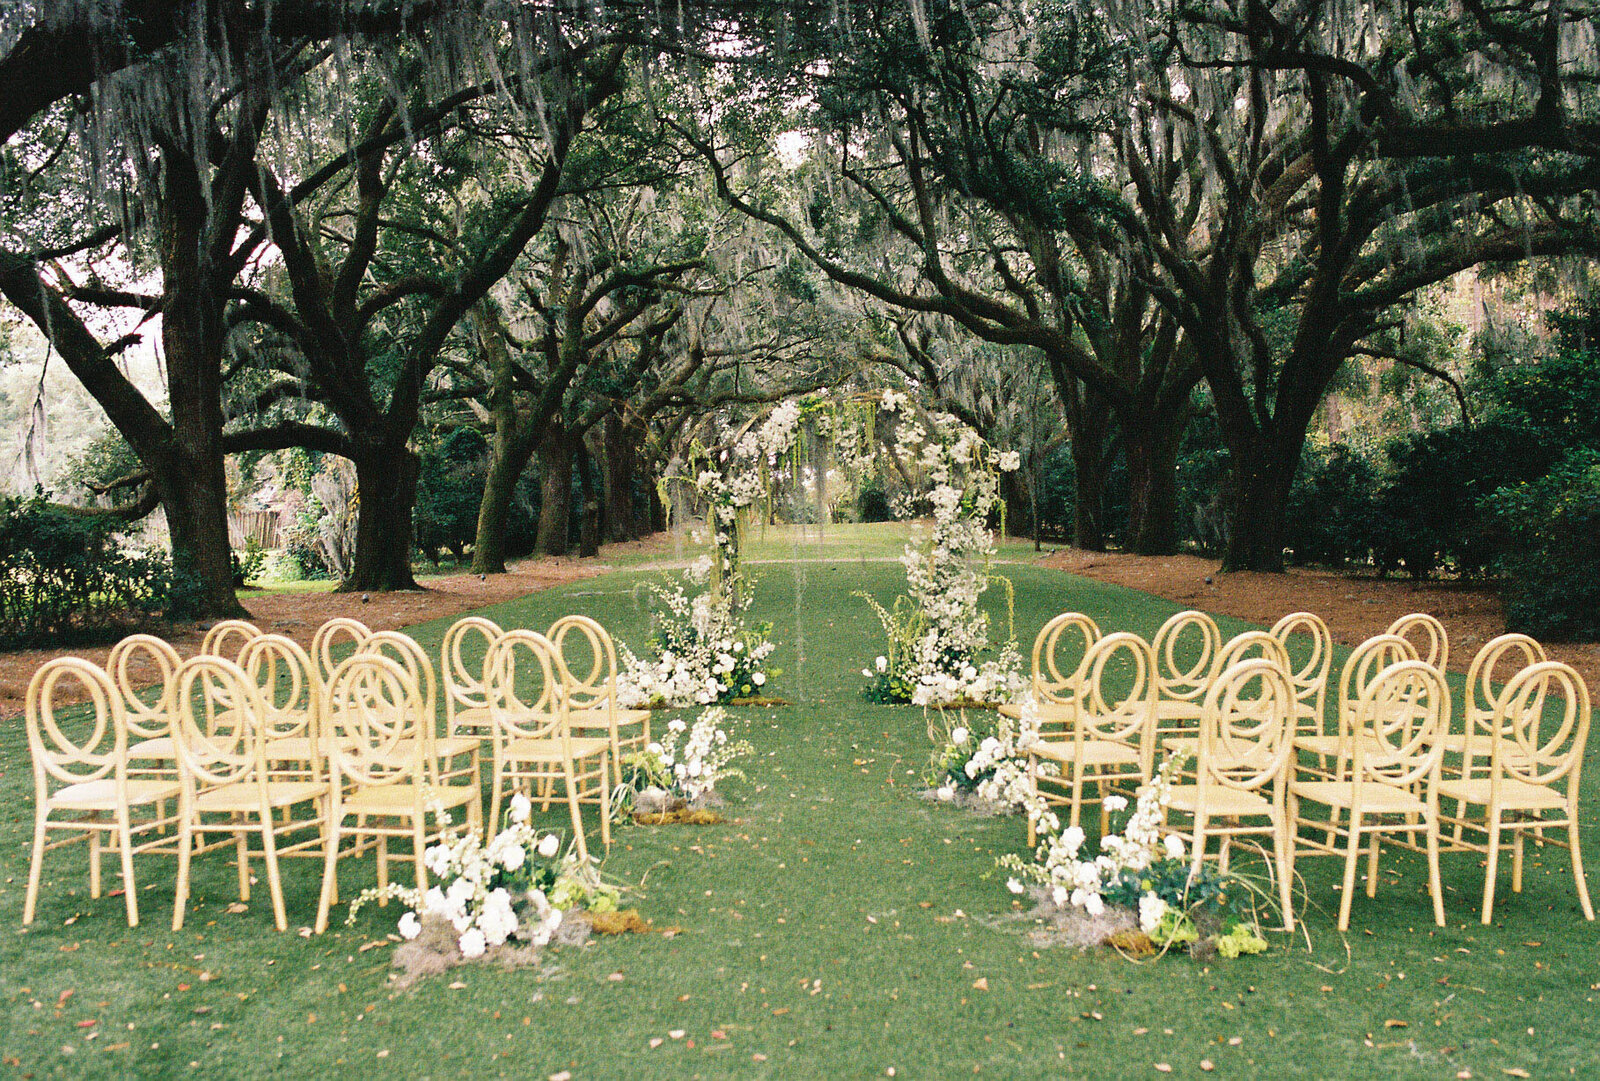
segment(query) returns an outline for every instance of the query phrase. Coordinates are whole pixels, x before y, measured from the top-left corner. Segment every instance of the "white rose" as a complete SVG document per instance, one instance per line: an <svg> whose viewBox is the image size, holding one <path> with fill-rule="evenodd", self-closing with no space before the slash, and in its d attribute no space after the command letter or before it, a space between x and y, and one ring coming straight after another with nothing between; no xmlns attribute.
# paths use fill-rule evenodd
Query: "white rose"
<svg viewBox="0 0 1600 1081"><path fill-rule="evenodd" d="M1006 885L1009 891L1015 894L1021 894L1025 892L1025 887L1016 877L1008 878Z"/></svg>
<svg viewBox="0 0 1600 1081"><path fill-rule="evenodd" d="M407 912L398 920L398 930L402 937L409 941L415 939L421 933L421 925L415 912Z"/></svg>
<svg viewBox="0 0 1600 1081"><path fill-rule="evenodd" d="M1114 812L1124 810L1129 805L1126 797L1119 795L1111 795L1104 798L1104 807L1107 812Z"/></svg>
<svg viewBox="0 0 1600 1081"><path fill-rule="evenodd" d="M751 679L753 684L758 687L763 686L767 681L767 676L763 673L759 672L752 674Z"/></svg>
<svg viewBox="0 0 1600 1081"><path fill-rule="evenodd" d="M501 854L500 861L505 870L509 872L515 872L526 863L526 852L522 845L506 845L504 850Z"/></svg>
<svg viewBox="0 0 1600 1081"><path fill-rule="evenodd" d="M888 669L888 662L885 656L880 655L876 658L874 663L877 671L884 674Z"/></svg>
<svg viewBox="0 0 1600 1081"><path fill-rule="evenodd" d="M953 800L955 795L953 787L947 784L941 787L937 790L937 797L940 801L949 802Z"/></svg>
<svg viewBox="0 0 1600 1081"><path fill-rule="evenodd" d="M513 823L525 823L530 819L532 807L531 801L526 794L519 792L511 796L509 817Z"/></svg>
<svg viewBox="0 0 1600 1081"><path fill-rule="evenodd" d="M1170 859L1179 860L1183 858L1185 853L1185 845L1181 836L1174 834L1168 834L1163 841L1167 855Z"/></svg>
<svg viewBox="0 0 1600 1081"><path fill-rule="evenodd" d="M968 729L964 726L959 726L951 731L950 738L953 744L958 745L963 745L968 741L969 735Z"/></svg>
<svg viewBox="0 0 1600 1081"><path fill-rule="evenodd" d="M1096 893L1090 893L1085 897L1082 908L1091 916L1098 916L1102 914L1104 910L1104 904L1101 896Z"/></svg>
<svg viewBox="0 0 1600 1081"><path fill-rule="evenodd" d="M556 834L551 833L544 836L538 843L537 851L540 856L546 859L554 858L560 850L560 840Z"/></svg>
<svg viewBox="0 0 1600 1081"><path fill-rule="evenodd" d="M474 927L468 930L460 936L458 945L463 956L468 959L480 957L485 953L487 946L486 939L482 931Z"/></svg>

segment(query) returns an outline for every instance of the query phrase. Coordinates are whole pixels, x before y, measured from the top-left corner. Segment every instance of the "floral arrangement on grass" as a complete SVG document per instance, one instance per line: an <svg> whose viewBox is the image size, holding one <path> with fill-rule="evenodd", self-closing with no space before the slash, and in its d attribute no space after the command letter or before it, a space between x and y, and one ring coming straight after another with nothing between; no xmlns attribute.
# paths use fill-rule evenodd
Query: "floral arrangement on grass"
<svg viewBox="0 0 1600 1081"><path fill-rule="evenodd" d="M1085 831L1073 825L1062 830L1051 815L1050 827L1030 862L1013 853L1000 857L997 865L1011 873L1006 885L1015 894L1034 892L1043 906L1096 919L1119 909L1131 915L1137 931L1116 931L1106 940L1135 954L1175 949L1233 957L1262 952L1267 946L1255 915L1259 895L1248 882L1203 863L1195 872L1181 837L1161 832L1174 781L1185 756L1175 755L1165 759L1154 778L1139 788L1131 812L1125 796L1109 794L1104 799L1114 827L1101 838L1097 856L1085 852Z"/></svg>
<svg viewBox="0 0 1600 1081"><path fill-rule="evenodd" d="M679 717L668 721L663 739L623 758L622 780L611 801L618 814L660 814L685 808L698 809L707 805L719 782L745 776L732 762L755 753L748 740L731 738L725 727L729 716L720 706L704 710L691 726Z"/></svg>
<svg viewBox="0 0 1600 1081"><path fill-rule="evenodd" d="M578 910L600 913L617 911L621 891L602 881L593 864L565 852L559 834L539 831L531 823L531 800L522 792L512 795L504 828L486 843L477 830L454 831L449 814L437 806L433 812L444 829L438 841L423 852L423 863L435 883L425 892L395 884L363 892L352 904L346 923L353 922L365 902L395 896L411 908L398 921L397 929L404 940L416 940L429 925L449 925L461 959L472 960L510 942L538 947L545 945L560 928L567 913Z"/></svg>
<svg viewBox="0 0 1600 1081"><path fill-rule="evenodd" d="M1052 829L1057 819L1028 780L1026 746L1038 738L1039 722L1031 697L1025 697L1019 719L989 712L939 709L928 730L935 746L925 778L938 802L976 803L988 810L1030 814ZM1060 773L1056 763L1045 761L1036 767L1042 776L1054 776Z"/></svg>
<svg viewBox="0 0 1600 1081"><path fill-rule="evenodd" d="M683 571L681 583L669 587L651 581L646 587L655 599L652 639L655 655L651 660L638 658L624 645L619 650L618 703L626 708L664 707L677 708L717 703L762 694L770 676L762 667L776 647L770 640L771 623L746 624L735 609L733 591L710 583L714 561L704 555ZM685 586L701 587L692 598ZM770 675L781 675L781 669L774 669Z"/></svg>
<svg viewBox="0 0 1600 1081"><path fill-rule="evenodd" d="M930 415L931 430L908 417L899 424L895 436L897 453L922 465L933 487L906 510L926 509L932 518L931 533L914 532L900 559L907 576L907 593L889 609L861 593L877 615L890 642L883 670L868 672L867 696L875 700L906 701L922 706L1008 702L1022 689L1021 658L1013 638L1000 645L997 656L985 658L992 649L989 616L978 603L993 581L986 567L995 550L987 519L1001 505L998 474L1019 468L1018 454L990 449L975 432L947 414Z"/></svg>

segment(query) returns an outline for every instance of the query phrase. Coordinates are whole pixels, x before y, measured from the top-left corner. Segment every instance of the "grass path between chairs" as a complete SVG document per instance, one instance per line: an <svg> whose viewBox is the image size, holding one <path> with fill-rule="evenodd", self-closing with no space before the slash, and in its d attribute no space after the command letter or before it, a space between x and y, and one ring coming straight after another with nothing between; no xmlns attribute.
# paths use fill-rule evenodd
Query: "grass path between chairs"
<svg viewBox="0 0 1600 1081"><path fill-rule="evenodd" d="M1445 855L1448 929L1432 927L1420 858L1386 851L1377 899L1356 898L1350 936L1334 931L1336 862L1303 858L1311 944L1276 933L1267 956L1201 965L1181 956L1138 965L1110 953L1031 949L1023 926L995 924L1013 905L992 860L1023 845L1021 821L977 818L914 798L928 750L922 711L860 702L858 670L880 651L876 621L850 590L866 587L886 603L902 585L897 565L860 561L760 567L756 618L773 620L786 709L735 711L758 749L720 827L621 828L606 867L647 917L684 933L608 938L547 954L544 972L466 966L398 993L386 981L395 908L368 910L319 939L274 932L264 884L244 911L233 910L235 871L220 851L199 860L186 931L169 932L173 866L166 856L139 860L142 926L127 929L119 897L89 901L84 850L52 853L36 927L20 928L33 790L21 720L0 736L0 1077L354 1075L615 1078L774 1077L1033 1078L1180 1076L1262 1077L1406 1077L1593 1076L1600 1063L1594 1027L1600 932L1579 916L1564 851L1530 849L1527 890L1517 897L1503 881L1494 928L1476 923L1482 872L1474 855ZM1049 614L1076 607L1110 628L1150 635L1175 606L1147 595L1035 567L1009 566L1023 648ZM568 610L595 615L626 641L642 642L647 620L633 589L649 575L623 571L485 610L503 624L541 627ZM294 860L284 870L291 925L311 923L318 881L314 861ZM341 873L347 897L373 880L370 859ZM447 620L412 629L435 655ZM1585 827L1590 867L1600 867L1593 813Z"/></svg>

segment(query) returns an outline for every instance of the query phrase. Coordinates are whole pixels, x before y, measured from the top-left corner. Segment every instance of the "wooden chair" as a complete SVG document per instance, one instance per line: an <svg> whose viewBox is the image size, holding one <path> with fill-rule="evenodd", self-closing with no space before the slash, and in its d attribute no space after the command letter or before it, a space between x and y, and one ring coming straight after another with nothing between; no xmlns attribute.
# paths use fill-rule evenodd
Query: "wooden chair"
<svg viewBox="0 0 1600 1081"><path fill-rule="evenodd" d="M107 660L107 671L113 680L122 702L129 734L128 753L131 768L138 774L166 775L176 780L176 752L172 742L169 717L166 711L166 690L182 661L176 650L165 640L145 633L124 637L112 648ZM135 670L146 668L157 675L155 693L141 692L138 684L149 681Z"/></svg>
<svg viewBox="0 0 1600 1081"><path fill-rule="evenodd" d="M320 935L326 928L330 908L337 896L337 861L376 846L379 887L388 886L388 839L398 837L410 839L418 890L428 888L424 854L430 838L438 836L442 823L430 828L428 818L436 809L449 812L465 808L468 829L482 831L481 794L476 784L435 784L429 765L432 748L433 718L424 713L422 693L404 667L387 656L362 652L348 658L336 668L326 688L327 747L330 779L330 801L325 838L323 876L315 929Z"/></svg>
<svg viewBox="0 0 1600 1081"><path fill-rule="evenodd" d="M245 620L229 619L220 621L208 629L203 639L200 654L234 659L249 641L263 633L256 625Z"/></svg>
<svg viewBox="0 0 1600 1081"><path fill-rule="evenodd" d="M1264 660L1277 667L1288 680L1290 672L1290 662L1286 651L1279 640L1267 632L1252 630L1239 633L1222 645L1215 652L1206 682L1207 687L1221 677L1222 673L1241 663L1253 660ZM1169 735L1160 741L1168 752L1188 754L1192 758L1198 755L1198 737L1194 735Z"/></svg>
<svg viewBox="0 0 1600 1081"><path fill-rule="evenodd" d="M361 621L345 617L336 617L323 623L314 634L309 652L318 667L318 674L324 686L342 658L337 659L332 655L341 642L349 641L353 653L373 633L369 627Z"/></svg>
<svg viewBox="0 0 1600 1081"><path fill-rule="evenodd" d="M1311 640L1311 649L1304 662L1290 672L1290 683L1295 696L1296 731L1298 735L1314 735L1322 732L1325 722L1326 692L1333 651L1333 640L1325 621L1312 612L1296 612L1283 617L1269 631L1289 653L1291 636L1302 635Z"/></svg>
<svg viewBox="0 0 1600 1081"><path fill-rule="evenodd" d="M1486 772L1493 741L1491 722L1502 690L1518 672L1549 659L1542 645L1525 634L1508 633L1492 639L1475 654L1468 671L1459 731L1453 731L1444 737L1445 751L1464 756L1461 766L1475 763Z"/></svg>
<svg viewBox="0 0 1600 1081"><path fill-rule="evenodd" d="M1402 661L1419 660L1415 647L1400 636L1384 634L1371 637L1353 649L1341 669L1336 701L1335 732L1324 729L1314 734L1296 736L1296 748L1310 756L1301 768L1314 776L1330 779L1341 779L1337 772L1339 762L1349 762L1351 755L1349 744L1354 732L1354 710L1369 684L1386 668Z"/></svg>
<svg viewBox="0 0 1600 1081"><path fill-rule="evenodd" d="M1411 641L1421 661L1435 668L1442 675L1446 672L1449 658L1449 645L1447 632L1442 623L1434 616L1424 613L1411 613L1394 621L1385 632Z"/></svg>
<svg viewBox="0 0 1600 1081"><path fill-rule="evenodd" d="M266 760L272 779L321 779L326 775L322 765L324 754L318 737L323 690L315 665L309 654L289 637L267 633L247 644L238 661L258 691L263 715Z"/></svg>
<svg viewBox="0 0 1600 1081"><path fill-rule="evenodd" d="M256 685L246 671L223 657L200 655L181 665L168 692L182 793L179 818L178 867L172 930L182 929L189 892L192 855L207 834L221 833L233 836L241 902L250 900L250 837L259 835L277 930L287 929L278 859L292 850L321 846L328 790L327 782L307 779L276 779L270 774L266 754L269 714ZM291 843L287 835L307 829L317 829L317 836ZM297 817L289 811L310 805L310 812ZM281 822L273 816L284 811Z"/></svg>
<svg viewBox="0 0 1600 1081"><path fill-rule="evenodd" d="M1219 864L1224 873L1228 869L1230 844L1234 837L1252 835L1270 837L1285 930L1293 930L1290 862L1294 839L1285 800L1287 765L1292 750L1294 697L1287 675L1275 660L1257 658L1240 661L1221 672L1210 684L1201 708L1193 784L1172 785L1168 811L1189 816L1188 830L1169 830L1187 836L1194 872L1199 872L1210 838L1220 838Z"/></svg>
<svg viewBox="0 0 1600 1081"><path fill-rule="evenodd" d="M616 784L621 784L622 758L624 752L642 751L650 742L650 710L621 708L617 701L617 656L613 640L603 626L593 619L580 615L569 615L555 621L547 635L561 663L560 672L563 682L563 692L572 730L585 736L604 735L608 740Z"/></svg>
<svg viewBox="0 0 1600 1081"><path fill-rule="evenodd" d="M1100 630L1091 618L1081 613L1069 612L1054 616L1036 636L1032 651L1030 690L1042 731L1058 736L1069 732L1076 705L1075 696L1086 675L1088 650L1103 637ZM999 715L1020 720L1022 708L1018 702L1000 705Z"/></svg>
<svg viewBox="0 0 1600 1081"><path fill-rule="evenodd" d="M526 630L507 631L494 645L486 670L495 737L490 820L498 822L506 792L525 783L540 793L547 808L555 784L562 784L570 812L578 856L587 860L588 851L579 804L592 801L600 807L602 843L610 847L610 744L607 738L575 736L562 690L561 660L555 646L545 635Z"/></svg>
<svg viewBox="0 0 1600 1081"><path fill-rule="evenodd" d="M1464 845L1487 856L1481 922L1491 923L1501 841L1507 830L1513 834L1513 892L1521 892L1526 832L1565 827L1579 904L1587 921L1595 919L1583 870L1579 826L1580 776L1591 721L1591 705L1587 687L1575 670L1560 662L1544 661L1520 670L1496 699L1492 716L1475 722L1490 744L1487 776L1477 776L1469 761L1458 776L1439 782L1439 796L1456 801L1457 807L1482 806L1483 817L1471 817L1462 810L1445 820L1484 837L1484 843Z"/></svg>
<svg viewBox="0 0 1600 1081"><path fill-rule="evenodd" d="M438 680L431 660L414 638L400 631L381 631L372 634L361 643L360 652L385 656L399 663L407 672L422 694L422 714L427 718L431 736L430 769L439 777L480 777L481 741L478 736L457 734L448 730L442 735L438 731L437 691Z"/></svg>
<svg viewBox="0 0 1600 1081"><path fill-rule="evenodd" d="M1325 836L1323 842L1301 835L1296 848L1303 854L1340 854L1336 838L1343 835L1345 864L1338 927L1347 931L1362 840L1369 839L1366 894L1375 897L1381 834L1424 831L1435 922L1444 927L1443 893L1439 875L1440 817L1438 808L1441 737L1448 724L1449 694L1443 678L1434 667L1413 658L1389 665L1364 684L1351 710L1348 768L1340 769L1332 779L1294 780L1289 784L1289 811L1293 827L1310 826ZM1302 818L1301 806L1307 802L1327 807L1326 819Z"/></svg>
<svg viewBox="0 0 1600 1081"><path fill-rule="evenodd" d="M1213 664L1222 646L1222 637L1214 619L1203 611L1191 610L1175 614L1162 624L1151 643L1156 663L1157 693L1157 738L1193 731L1200 718L1204 700L1215 673Z"/></svg>
<svg viewBox="0 0 1600 1081"><path fill-rule="evenodd" d="M1132 633L1118 632L1099 639L1090 649L1085 662L1086 676L1072 697L1075 719L1068 734L1042 737L1027 746L1030 786L1050 804L1069 806L1069 825L1078 826L1083 802L1102 802L1106 788L1120 781L1136 785L1151 777L1155 740L1156 686L1154 658L1149 644ZM1040 774L1040 760L1057 763L1062 774L1057 778ZM1030 847L1034 843L1038 825L1031 815L1028 823ZM1096 785L1097 795L1089 801L1084 792L1089 784Z"/></svg>
<svg viewBox="0 0 1600 1081"><path fill-rule="evenodd" d="M484 664L494 643L505 632L498 624L481 617L469 616L455 622L446 632L441 649L441 665L447 714L446 730L450 735L469 734L484 738L492 738L492 726L484 674ZM481 656L469 643L482 639Z"/></svg>
<svg viewBox="0 0 1600 1081"><path fill-rule="evenodd" d="M165 814L166 802L178 800L180 788L177 779L130 776L127 748L128 735L121 693L104 670L80 658L64 657L48 661L35 672L26 692L25 721L35 787L35 813L33 843L23 918L25 926L34 921L45 853L84 840L89 844L91 897L102 896L101 856L103 835L109 834L120 856L128 926L138 926L137 888L134 875L133 855L169 843L158 834L177 819ZM72 683L87 693L89 717L83 719L62 717L79 707L58 702ZM52 831L68 832L69 837L50 842Z"/></svg>

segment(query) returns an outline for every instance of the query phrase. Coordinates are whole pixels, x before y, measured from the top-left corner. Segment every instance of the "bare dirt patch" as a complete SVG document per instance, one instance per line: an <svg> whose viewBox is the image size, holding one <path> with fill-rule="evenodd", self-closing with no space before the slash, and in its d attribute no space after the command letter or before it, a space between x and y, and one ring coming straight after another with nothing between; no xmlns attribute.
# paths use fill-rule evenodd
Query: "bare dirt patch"
<svg viewBox="0 0 1600 1081"><path fill-rule="evenodd" d="M321 592L291 593L241 592L240 598L252 621L264 631L286 635L306 647L322 622L340 616L357 618L375 630L398 629L437 618L454 616L612 570L603 560L607 553L654 550L662 544L662 537L606 546L598 559L551 557L523 561L513 565L507 574L486 576L464 573L429 579L421 591L360 594ZM104 666L110 644L59 650L29 650L0 654L0 717L18 716L24 709L27 685L36 669L45 661L64 654L78 655ZM157 625L150 630L169 641L185 656L198 652L206 631L214 621ZM150 671L147 678L153 683L157 673Z"/></svg>
<svg viewBox="0 0 1600 1081"><path fill-rule="evenodd" d="M1476 583L1407 580L1349 576L1296 567L1281 575L1252 572L1220 573L1214 560L1193 556L1149 557L1120 553L1097 553L1071 549L1041 558L1041 565L1132 588L1182 604L1268 626L1287 613L1308 609L1325 619L1336 642L1350 647L1385 630L1398 617L1413 612L1426 612L1442 620L1450 636L1450 668L1465 672L1478 648L1505 631L1503 609L1495 591ZM1573 665L1592 688L1600 688L1600 644L1576 642L1544 643L1551 657Z"/></svg>

